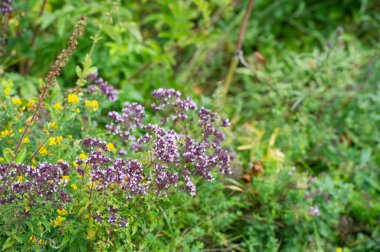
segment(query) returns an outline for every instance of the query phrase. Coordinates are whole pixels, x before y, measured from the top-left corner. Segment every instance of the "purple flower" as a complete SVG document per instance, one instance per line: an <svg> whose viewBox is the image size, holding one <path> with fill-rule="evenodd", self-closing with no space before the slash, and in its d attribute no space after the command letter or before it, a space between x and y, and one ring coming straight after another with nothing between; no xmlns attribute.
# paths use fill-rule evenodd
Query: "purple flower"
<svg viewBox="0 0 380 252"><path fill-rule="evenodd" d="M318 216L320 215L320 211L318 206L314 205L316 206L311 206L309 209L309 213L313 216Z"/></svg>
<svg viewBox="0 0 380 252"><path fill-rule="evenodd" d="M102 78L98 77L98 73L96 72L94 73L87 76L87 77L90 83L94 83L90 85L89 86L89 91L91 92L95 92L96 89L98 89L111 101L116 101L117 99L117 95L116 91L112 85L111 85L106 81Z"/></svg>
<svg viewBox="0 0 380 252"><path fill-rule="evenodd" d="M12 5L12 0L2 0L0 3L0 11L3 15L7 15L8 13L12 12L13 9L11 5Z"/></svg>

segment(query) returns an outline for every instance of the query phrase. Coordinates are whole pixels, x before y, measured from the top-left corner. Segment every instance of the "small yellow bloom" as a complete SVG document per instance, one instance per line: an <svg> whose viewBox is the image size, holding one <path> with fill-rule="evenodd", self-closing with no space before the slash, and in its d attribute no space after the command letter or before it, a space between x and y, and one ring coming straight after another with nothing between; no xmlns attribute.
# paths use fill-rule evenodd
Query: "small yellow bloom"
<svg viewBox="0 0 380 252"><path fill-rule="evenodd" d="M19 131L17 132L21 133L25 130L24 129L23 127L17 130Z"/></svg>
<svg viewBox="0 0 380 252"><path fill-rule="evenodd" d="M80 114L79 113L82 111L78 108L76 108L76 113Z"/></svg>
<svg viewBox="0 0 380 252"><path fill-rule="evenodd" d="M73 190L77 190L78 189L77 185L73 184L71 184L71 188L72 186Z"/></svg>
<svg viewBox="0 0 380 252"><path fill-rule="evenodd" d="M32 117L30 117L26 119L26 124L31 126L31 124L32 126L34 122L32 122Z"/></svg>
<svg viewBox="0 0 380 252"><path fill-rule="evenodd" d="M63 175L62 178L62 180L67 181L69 181L69 176L67 176Z"/></svg>
<svg viewBox="0 0 380 252"><path fill-rule="evenodd" d="M33 109L35 103L32 101L28 101L26 105L28 109L29 110Z"/></svg>
<svg viewBox="0 0 380 252"><path fill-rule="evenodd" d="M24 143L29 143L30 142L28 136L25 136L23 140Z"/></svg>
<svg viewBox="0 0 380 252"><path fill-rule="evenodd" d="M65 216L63 215L67 215L68 212L66 212L68 211L64 208L60 209L57 209L57 213L60 215Z"/></svg>
<svg viewBox="0 0 380 252"><path fill-rule="evenodd" d="M5 161L4 158L0 157L0 162L4 162Z"/></svg>
<svg viewBox="0 0 380 252"><path fill-rule="evenodd" d="M53 137L49 138L49 144L50 146L57 145L61 144L63 140L63 137L61 136L56 136L58 137Z"/></svg>
<svg viewBox="0 0 380 252"><path fill-rule="evenodd" d="M60 216L59 216L55 219L50 221L50 222L54 228L55 227L62 225L60 224L66 219Z"/></svg>
<svg viewBox="0 0 380 252"><path fill-rule="evenodd" d="M50 138L49 139L49 144L50 146L55 145L56 145L56 141L54 137Z"/></svg>
<svg viewBox="0 0 380 252"><path fill-rule="evenodd" d="M35 235L31 235L33 236L30 236L29 241L33 243L37 242L37 237Z"/></svg>
<svg viewBox="0 0 380 252"><path fill-rule="evenodd" d="M13 131L12 130L8 130L6 129L2 131L1 132L0 134L2 138L5 138L13 133Z"/></svg>
<svg viewBox="0 0 380 252"><path fill-rule="evenodd" d="M76 161L73 161L73 165L75 168L78 167L78 163L77 165Z"/></svg>
<svg viewBox="0 0 380 252"><path fill-rule="evenodd" d="M56 110L62 110L63 108L61 104L59 103L55 103L54 108Z"/></svg>
<svg viewBox="0 0 380 252"><path fill-rule="evenodd" d="M93 112L97 111L99 106L98 101L96 100L86 100L85 102L85 106L88 111Z"/></svg>
<svg viewBox="0 0 380 252"><path fill-rule="evenodd" d="M9 95L11 93L12 89L8 87L4 89L4 93L5 95Z"/></svg>
<svg viewBox="0 0 380 252"><path fill-rule="evenodd" d="M21 105L22 103L20 98L14 97L16 98L12 98L12 103L16 105Z"/></svg>
<svg viewBox="0 0 380 252"><path fill-rule="evenodd" d="M116 152L115 145L114 147L113 143L109 143L108 142L107 147L110 151L115 153Z"/></svg>
<svg viewBox="0 0 380 252"><path fill-rule="evenodd" d="M22 183L24 181L24 177L22 176L18 176L18 179L17 177L18 182Z"/></svg>
<svg viewBox="0 0 380 252"><path fill-rule="evenodd" d="M69 94L67 100L69 103L75 104L79 103L79 97L75 94Z"/></svg>
<svg viewBox="0 0 380 252"><path fill-rule="evenodd" d="M46 147L44 146L43 146L39 149L39 153L44 156L48 155L48 151Z"/></svg>
<svg viewBox="0 0 380 252"><path fill-rule="evenodd" d="M50 128L53 129L57 129L58 128L56 123L55 122L51 122L49 125Z"/></svg>
<svg viewBox="0 0 380 252"><path fill-rule="evenodd" d="M86 154L82 153L78 156L83 160L86 160L88 157Z"/></svg>

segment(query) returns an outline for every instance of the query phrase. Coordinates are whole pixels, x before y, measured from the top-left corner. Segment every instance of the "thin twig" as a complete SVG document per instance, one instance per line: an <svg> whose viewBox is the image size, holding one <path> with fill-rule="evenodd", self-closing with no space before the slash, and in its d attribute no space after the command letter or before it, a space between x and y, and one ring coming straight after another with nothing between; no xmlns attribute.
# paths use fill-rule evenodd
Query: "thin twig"
<svg viewBox="0 0 380 252"><path fill-rule="evenodd" d="M240 28L238 40L235 52L228 71L226 79L224 83L224 89L222 94L222 98L224 98L227 94L233 78L236 69L239 62L239 55L241 58L243 54L242 51L242 46L245 32L250 15L253 7L254 1L255 0L249 0L249 2Z"/></svg>
<svg viewBox="0 0 380 252"><path fill-rule="evenodd" d="M127 80L128 81L130 81L139 75L151 66L154 63L151 61L145 64L139 69L130 76Z"/></svg>

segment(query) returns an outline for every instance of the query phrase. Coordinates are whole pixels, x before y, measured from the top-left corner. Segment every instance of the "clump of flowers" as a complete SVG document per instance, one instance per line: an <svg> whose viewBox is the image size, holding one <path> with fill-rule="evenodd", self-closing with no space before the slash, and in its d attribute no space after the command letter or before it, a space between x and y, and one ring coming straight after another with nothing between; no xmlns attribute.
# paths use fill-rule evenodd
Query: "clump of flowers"
<svg viewBox="0 0 380 252"><path fill-rule="evenodd" d="M229 126L228 120L224 118L219 118L217 114L205 108L198 109L196 105L189 97L183 98L181 93L172 89L158 89L151 94L157 100L152 106L155 115L151 117L146 113L146 109L140 104L126 102L121 112L111 111L108 115L111 121L106 127L111 137L106 141L92 137L87 138L82 141L84 153L77 157L75 163L76 171L81 181L85 184L90 195L99 200L104 199L111 193L122 201L129 201L149 195L165 196L172 192L179 190L188 191L193 197L196 193L195 178L200 177L212 182L215 175L214 168L221 173L229 174L231 158L228 151L222 145L225 136L219 128ZM125 216L121 216L118 207L110 205L107 211L94 207L91 214L98 224L106 223L122 227L129 224Z"/></svg>
<svg viewBox="0 0 380 252"><path fill-rule="evenodd" d="M146 194L149 189L158 194L166 194L170 187L181 187L195 195L195 187L190 178L195 175L199 175L209 181L213 180L212 172L215 167L222 173L230 173L230 162L231 158L227 150L221 146L224 139L224 135L218 126L225 127L229 125L228 120L223 118L219 119L217 114L205 108L198 109L195 103L188 97L183 100L181 92L171 89L160 89L153 91L152 96L156 99L156 103L152 104L152 108L161 118L157 124L147 123L149 120L144 107L136 103L125 103L121 113L113 111L108 114L112 122L106 126L109 132L116 137L123 149L118 149L121 156L131 152L136 155L140 152L148 153L148 158L143 163L136 160L110 159L103 154L107 149L105 144L95 139L88 139L82 142L92 152L86 162L92 169L91 181L96 181L99 189L106 187L115 182L120 184L130 197L135 194ZM99 170L100 163L103 167ZM100 148L94 150L95 146ZM143 172L149 170L149 173Z"/></svg>
<svg viewBox="0 0 380 252"><path fill-rule="evenodd" d="M64 189L67 183L64 178L69 176L70 170L68 163L64 162L60 162L56 164L44 163L39 163L38 165L34 166L22 164L0 164L0 204L11 203L17 203L17 200L24 198L28 199L30 205L41 204L45 204L48 202L58 202L61 204L68 202L72 202L72 196Z"/></svg>

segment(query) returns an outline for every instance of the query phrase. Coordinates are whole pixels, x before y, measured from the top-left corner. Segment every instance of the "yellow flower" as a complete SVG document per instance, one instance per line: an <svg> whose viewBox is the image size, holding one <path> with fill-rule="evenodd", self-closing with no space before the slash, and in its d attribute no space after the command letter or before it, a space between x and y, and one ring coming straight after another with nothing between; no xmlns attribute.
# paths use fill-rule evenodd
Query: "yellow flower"
<svg viewBox="0 0 380 252"><path fill-rule="evenodd" d="M86 100L85 102L85 106L88 111L94 112L98 110L99 105L97 100Z"/></svg>
<svg viewBox="0 0 380 252"><path fill-rule="evenodd" d="M78 189L77 185L73 184L71 184L71 187L75 190L77 190Z"/></svg>
<svg viewBox="0 0 380 252"><path fill-rule="evenodd" d="M39 151L40 154L44 156L48 155L48 151L46 147L44 146L42 146Z"/></svg>
<svg viewBox="0 0 380 252"><path fill-rule="evenodd" d="M17 178L18 182L22 183L24 181L24 177L22 176L20 176Z"/></svg>
<svg viewBox="0 0 380 252"><path fill-rule="evenodd" d="M69 181L69 176L67 176L63 175L62 178L62 180L67 181Z"/></svg>
<svg viewBox="0 0 380 252"><path fill-rule="evenodd" d="M49 138L49 145L51 146L59 144L61 144L63 140L63 137L61 136L56 136L58 137L53 137Z"/></svg>
<svg viewBox="0 0 380 252"><path fill-rule="evenodd" d="M54 228L55 227L62 225L60 224L66 219L60 216L59 216L55 219L50 221L50 222Z"/></svg>
<svg viewBox="0 0 380 252"><path fill-rule="evenodd" d="M4 158L0 157L0 162L4 162Z"/></svg>
<svg viewBox="0 0 380 252"><path fill-rule="evenodd" d="M115 153L116 152L115 145L114 147L113 143L109 143L108 142L107 147L110 151Z"/></svg>
<svg viewBox="0 0 380 252"><path fill-rule="evenodd" d="M51 129L57 129L57 124L55 122L51 122L49 125Z"/></svg>
<svg viewBox="0 0 380 252"><path fill-rule="evenodd" d="M34 102L32 101L28 101L26 105L29 111L30 110L34 107Z"/></svg>
<svg viewBox="0 0 380 252"><path fill-rule="evenodd" d="M37 237L35 235L31 235L33 236L30 236L29 241L33 243L36 243L37 241Z"/></svg>
<svg viewBox="0 0 380 252"><path fill-rule="evenodd" d="M49 144L50 146L55 145L56 145L56 141L54 137L50 138L49 139Z"/></svg>
<svg viewBox="0 0 380 252"><path fill-rule="evenodd" d="M24 129L23 127L17 130L19 131L17 132L21 133L25 130Z"/></svg>
<svg viewBox="0 0 380 252"><path fill-rule="evenodd" d="M78 108L76 108L76 113L80 114L79 113L82 111Z"/></svg>
<svg viewBox="0 0 380 252"><path fill-rule="evenodd" d="M79 97L75 94L69 94L67 100L69 103L75 104L79 103Z"/></svg>
<svg viewBox="0 0 380 252"><path fill-rule="evenodd" d="M336 252L342 252L344 250L340 247L337 247L336 250Z"/></svg>
<svg viewBox="0 0 380 252"><path fill-rule="evenodd" d="M9 95L11 93L12 89L8 87L4 89L4 93L5 95Z"/></svg>
<svg viewBox="0 0 380 252"><path fill-rule="evenodd" d="M33 126L34 122L32 122L32 117L30 117L26 119L26 124L31 126L32 124Z"/></svg>
<svg viewBox="0 0 380 252"><path fill-rule="evenodd" d="M55 103L54 108L56 110L62 110L63 108L61 104L59 103Z"/></svg>
<svg viewBox="0 0 380 252"><path fill-rule="evenodd" d="M25 136L23 140L24 143L29 143L30 142L28 136Z"/></svg>
<svg viewBox="0 0 380 252"><path fill-rule="evenodd" d="M4 129L6 130L1 131L1 133L0 133L2 138L5 138L13 133L13 132L14 131L10 130Z"/></svg>
<svg viewBox="0 0 380 252"><path fill-rule="evenodd" d="M13 98L12 99L12 103L16 105L21 105L21 103L22 103L20 98L15 98L17 97Z"/></svg>
<svg viewBox="0 0 380 252"><path fill-rule="evenodd" d="M75 168L78 167L78 163L77 165L76 161L73 161L73 165Z"/></svg>
<svg viewBox="0 0 380 252"><path fill-rule="evenodd" d="M65 216L63 215L67 215L68 212L66 212L68 211L64 208L60 209L57 209L57 213L60 215Z"/></svg>
<svg viewBox="0 0 380 252"><path fill-rule="evenodd" d="M86 154L82 153L78 156L83 160L86 160L88 157Z"/></svg>

